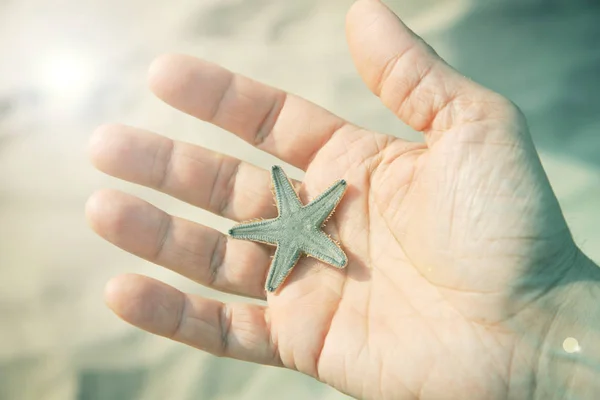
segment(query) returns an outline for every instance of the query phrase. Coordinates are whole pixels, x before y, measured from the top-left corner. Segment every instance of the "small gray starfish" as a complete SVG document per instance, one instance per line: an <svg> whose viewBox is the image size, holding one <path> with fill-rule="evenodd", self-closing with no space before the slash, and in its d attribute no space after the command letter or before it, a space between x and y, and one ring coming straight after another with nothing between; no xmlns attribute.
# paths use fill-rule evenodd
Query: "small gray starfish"
<svg viewBox="0 0 600 400"><path fill-rule="evenodd" d="M235 226L228 232L233 238L265 243L277 246L265 285L266 291L273 292L281 285L296 264L303 253L338 268L344 268L347 264L348 260L346 255L339 245L334 241L321 229L326 220L333 214L337 205L343 196L347 186L346 180L339 180L306 206L302 204L290 181L282 169L278 166L273 166L271 173L272 181L279 214L277 218L243 223Z"/></svg>

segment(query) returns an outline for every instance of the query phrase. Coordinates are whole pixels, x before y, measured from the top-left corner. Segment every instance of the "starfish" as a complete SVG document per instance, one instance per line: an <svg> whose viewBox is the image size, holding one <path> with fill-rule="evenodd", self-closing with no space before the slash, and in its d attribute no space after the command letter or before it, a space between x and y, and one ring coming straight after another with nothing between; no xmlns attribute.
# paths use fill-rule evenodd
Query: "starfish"
<svg viewBox="0 0 600 400"><path fill-rule="evenodd" d="M347 186L346 180L340 180L336 182L324 192L307 205L303 205L286 174L279 166L272 166L271 175L278 212L278 216L273 219L249 221L235 226L229 230L229 235L236 239L248 240L277 246L266 280L265 287L266 292L275 292L284 281L297 263L302 254L315 258L337 268L343 268L347 265L348 259L341 247L322 230L322 226L333 213L337 205L343 196Z"/></svg>

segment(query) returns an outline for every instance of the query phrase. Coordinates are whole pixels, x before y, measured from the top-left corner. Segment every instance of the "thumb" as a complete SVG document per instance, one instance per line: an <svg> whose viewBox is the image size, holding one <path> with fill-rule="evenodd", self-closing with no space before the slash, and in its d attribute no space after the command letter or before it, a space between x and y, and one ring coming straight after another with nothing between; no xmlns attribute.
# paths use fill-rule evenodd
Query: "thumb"
<svg viewBox="0 0 600 400"><path fill-rule="evenodd" d="M354 3L347 16L347 37L351 53L359 73L372 92L380 98L384 105L415 130L425 132L428 140L433 140L440 134L458 125L499 117L499 113L507 113L517 110L507 99L477 84L460 74L441 59L430 46L403 24L395 14L379 0L359 0Z"/></svg>

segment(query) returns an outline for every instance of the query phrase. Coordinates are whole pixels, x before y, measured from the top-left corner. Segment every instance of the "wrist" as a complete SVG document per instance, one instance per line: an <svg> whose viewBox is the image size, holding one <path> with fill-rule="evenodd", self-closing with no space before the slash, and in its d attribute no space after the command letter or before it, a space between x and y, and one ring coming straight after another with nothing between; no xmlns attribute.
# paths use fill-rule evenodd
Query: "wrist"
<svg viewBox="0 0 600 400"><path fill-rule="evenodd" d="M600 268L586 256L578 250L576 260L569 272L538 304L540 319L547 319L543 316L554 315L543 324L547 327L540 332L542 337L537 352L537 363L532 365L535 382L532 398L541 399L564 398L587 399L600 397Z"/></svg>

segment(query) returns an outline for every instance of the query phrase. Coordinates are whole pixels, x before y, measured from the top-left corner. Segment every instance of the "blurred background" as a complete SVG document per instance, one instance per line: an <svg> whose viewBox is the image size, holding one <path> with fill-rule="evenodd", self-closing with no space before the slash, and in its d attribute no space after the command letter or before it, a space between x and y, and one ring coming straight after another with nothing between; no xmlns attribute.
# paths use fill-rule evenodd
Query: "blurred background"
<svg viewBox="0 0 600 400"><path fill-rule="evenodd" d="M415 140L421 139L393 117L365 87L356 73L345 44L344 19L352 0L170 0L0 0L0 400L59 399L135 400L166 399L342 399L346 397L302 375L283 370L213 357L179 344L140 332L120 321L104 306L102 292L106 280L121 272L138 272L158 278L184 290L218 298L225 298L161 268L138 259L102 241L87 228L83 212L85 200L96 188L113 187L133 193L175 214L224 230L232 223L164 196L108 177L93 170L86 158L86 143L94 127L106 121L131 124L229 153L268 168L274 160L224 132L176 111L154 98L146 87L146 70L152 59L164 52L184 52L216 62L233 70L308 98L363 126ZM387 0L388 5L445 58L466 75L513 99L527 115L535 142L578 244L598 262L600 257L600 3L594 0Z"/></svg>

